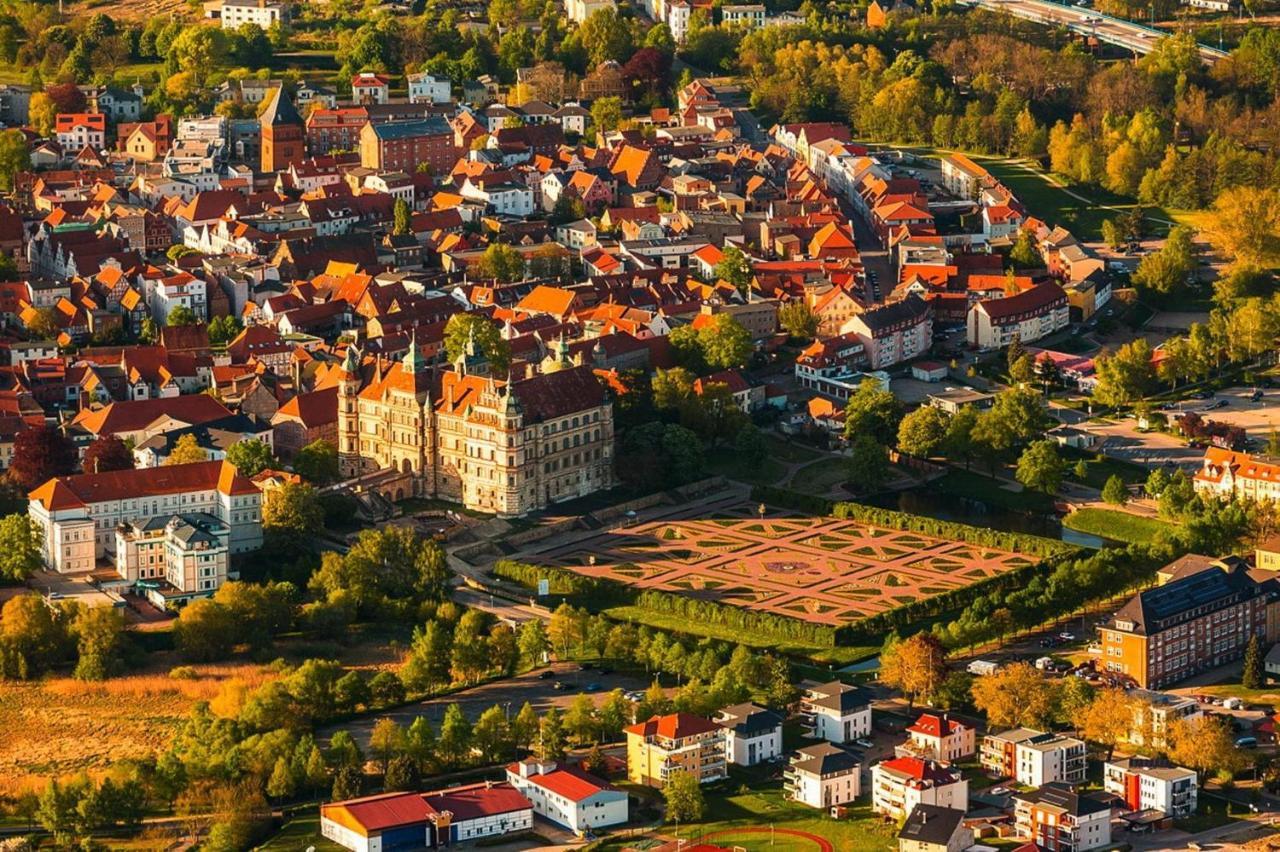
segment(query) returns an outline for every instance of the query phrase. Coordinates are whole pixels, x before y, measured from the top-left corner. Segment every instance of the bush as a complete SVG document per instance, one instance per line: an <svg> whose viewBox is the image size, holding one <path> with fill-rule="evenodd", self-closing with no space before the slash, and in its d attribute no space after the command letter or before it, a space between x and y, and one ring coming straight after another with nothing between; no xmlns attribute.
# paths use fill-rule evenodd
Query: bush
<svg viewBox="0 0 1280 852"><path fill-rule="evenodd" d="M191 666L176 666L169 671L169 677L176 680L193 680L199 677L197 670Z"/></svg>

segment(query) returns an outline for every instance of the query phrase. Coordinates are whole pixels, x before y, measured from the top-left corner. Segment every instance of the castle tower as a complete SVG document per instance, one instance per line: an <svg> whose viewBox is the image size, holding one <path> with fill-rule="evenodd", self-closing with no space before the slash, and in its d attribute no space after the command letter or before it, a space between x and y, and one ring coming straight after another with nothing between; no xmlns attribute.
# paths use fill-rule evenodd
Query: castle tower
<svg viewBox="0 0 1280 852"><path fill-rule="evenodd" d="M358 440L359 419L357 398L360 390L361 381L360 360L359 353L354 344L348 344L338 382L338 447L340 472L344 477L358 475L361 467Z"/></svg>
<svg viewBox="0 0 1280 852"><path fill-rule="evenodd" d="M300 163L305 157L305 131L304 122L289 96L280 88L275 88L269 98L266 109L260 115L261 139L261 155L260 170L264 173L271 173L286 169L292 164Z"/></svg>

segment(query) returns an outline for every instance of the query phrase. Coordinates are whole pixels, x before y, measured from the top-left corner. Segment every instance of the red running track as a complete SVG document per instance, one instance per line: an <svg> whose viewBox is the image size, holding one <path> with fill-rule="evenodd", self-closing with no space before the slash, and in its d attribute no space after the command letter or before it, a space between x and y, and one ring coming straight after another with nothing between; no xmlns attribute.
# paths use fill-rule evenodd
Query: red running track
<svg viewBox="0 0 1280 852"><path fill-rule="evenodd" d="M835 852L835 846L826 839L810 833L786 828L770 828L761 826L748 828L722 830L701 836L703 840L711 840L718 836L748 834L774 834L801 838L813 842L818 848L819 852Z"/></svg>

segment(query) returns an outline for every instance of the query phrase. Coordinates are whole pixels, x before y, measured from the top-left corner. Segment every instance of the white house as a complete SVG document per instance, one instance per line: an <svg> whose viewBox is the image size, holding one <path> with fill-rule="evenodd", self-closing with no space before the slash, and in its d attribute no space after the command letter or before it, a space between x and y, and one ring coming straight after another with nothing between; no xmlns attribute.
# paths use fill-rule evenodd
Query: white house
<svg viewBox="0 0 1280 852"><path fill-rule="evenodd" d="M1091 795L1076 793L1070 785L1054 782L1029 792L1014 794L1015 830L1018 838L1036 843L1041 848L1076 852L1109 846L1111 842L1110 826L1112 810L1110 805Z"/></svg>
<svg viewBox="0 0 1280 852"><path fill-rule="evenodd" d="M196 598L210 596L226 581L228 572L230 527L209 513L186 513L169 517L157 516L146 522L128 522L116 528L116 571L127 584L145 587L149 599L162 610Z"/></svg>
<svg viewBox="0 0 1280 852"><path fill-rule="evenodd" d="M924 804L968 810L968 783L958 770L953 770L936 762L914 757L900 757L878 763L872 770L872 808L876 813L900 820L918 805Z"/></svg>
<svg viewBox="0 0 1280 852"><path fill-rule="evenodd" d="M754 29L763 25L766 17L766 7L762 4L749 4L747 5L726 5L721 7L722 23L726 26L736 26Z"/></svg>
<svg viewBox="0 0 1280 852"><path fill-rule="evenodd" d="M724 707L713 719L726 729L727 745L726 753L729 763L748 766L778 757L782 754L782 718L780 714L751 702Z"/></svg>
<svg viewBox="0 0 1280 852"><path fill-rule="evenodd" d="M949 764L975 755L977 751L975 728L952 718L946 713L923 713L914 724L907 728L908 740L902 750L907 753Z"/></svg>
<svg viewBox="0 0 1280 852"><path fill-rule="evenodd" d="M974 842L973 830L964 824L966 813L963 809L948 808L919 804L909 813L898 835L898 852L960 852L969 848Z"/></svg>
<svg viewBox="0 0 1280 852"><path fill-rule="evenodd" d="M356 104L385 104L389 102L390 79L382 75L370 72L362 72L352 77L352 102Z"/></svg>
<svg viewBox="0 0 1280 852"><path fill-rule="evenodd" d="M534 193L530 187L515 183L505 182L488 182L481 178L474 181L469 176L458 191L463 198L485 204L489 212L516 217L525 217L531 215L534 209Z"/></svg>
<svg viewBox="0 0 1280 852"><path fill-rule="evenodd" d="M1113 758L1104 764L1104 790L1121 798L1132 811L1155 810L1176 818L1186 817L1194 814L1197 808L1198 785L1196 771L1175 766L1166 761L1142 757Z"/></svg>
<svg viewBox="0 0 1280 852"><path fill-rule="evenodd" d="M208 513L230 528L229 546L232 553L246 552L262 546L261 493L249 478L239 475L234 466L222 460L142 470L130 470L52 478L29 493L28 514L41 530L43 560L48 567L62 573L93 570L98 559L110 553L117 546L116 527L131 522L145 525L156 517L167 519L177 514Z"/></svg>
<svg viewBox="0 0 1280 852"><path fill-rule="evenodd" d="M532 803L534 813L560 826L579 832L626 823L629 817L628 795L575 766L561 766L555 762L540 762L531 758L507 766L507 781Z"/></svg>
<svg viewBox="0 0 1280 852"><path fill-rule="evenodd" d="M440 103L449 103L452 99L452 81L445 77L423 72L408 75L408 94L410 103L418 104L423 103L435 104Z"/></svg>
<svg viewBox="0 0 1280 852"><path fill-rule="evenodd" d="M590 219L583 219L556 226L556 239L563 245L571 249L580 251L597 245L597 230L595 225Z"/></svg>
<svg viewBox="0 0 1280 852"><path fill-rule="evenodd" d="M321 805L321 835L354 852L384 852L397 849L436 849L529 830L533 827L533 806L527 798L508 784L494 784L490 782L457 787L430 793L389 793Z"/></svg>
<svg viewBox="0 0 1280 852"><path fill-rule="evenodd" d="M829 742L798 749L784 773L784 788L787 798L817 808L826 808L854 801L861 793L861 758L856 754Z"/></svg>
<svg viewBox="0 0 1280 852"><path fill-rule="evenodd" d="M1078 783L1084 780L1086 769L1086 746L1083 741L1052 732L1042 732L1025 728L1018 728L998 734L985 736L982 745L981 762L985 771L1000 777L1012 778L1019 783L1034 787L1054 782Z"/></svg>
<svg viewBox="0 0 1280 852"><path fill-rule="evenodd" d="M845 743L868 735L871 730L871 702L869 694L862 689L836 681L807 688L801 700L801 716L802 728L808 736L836 743Z"/></svg>
<svg viewBox="0 0 1280 852"><path fill-rule="evenodd" d="M234 30L247 23L255 24L265 31L274 23L288 21L288 8L286 3L269 0L222 0L219 17L223 29Z"/></svg>

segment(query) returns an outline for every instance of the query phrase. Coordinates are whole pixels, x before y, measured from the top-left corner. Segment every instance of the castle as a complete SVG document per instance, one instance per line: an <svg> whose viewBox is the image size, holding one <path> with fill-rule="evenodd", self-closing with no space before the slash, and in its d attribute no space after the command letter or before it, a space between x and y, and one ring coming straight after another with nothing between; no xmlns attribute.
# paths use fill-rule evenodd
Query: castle
<svg viewBox="0 0 1280 852"><path fill-rule="evenodd" d="M397 499L410 496L436 497L460 503L467 508L510 518L609 487L614 483L612 465L614 438L612 403L590 367L572 363L563 345L536 370L531 364L521 378L496 379L472 341L449 370L424 360L414 340L402 361L363 363L355 346L348 347L338 380L338 440L340 464L344 477L382 470L397 472L406 482L391 491Z"/></svg>

